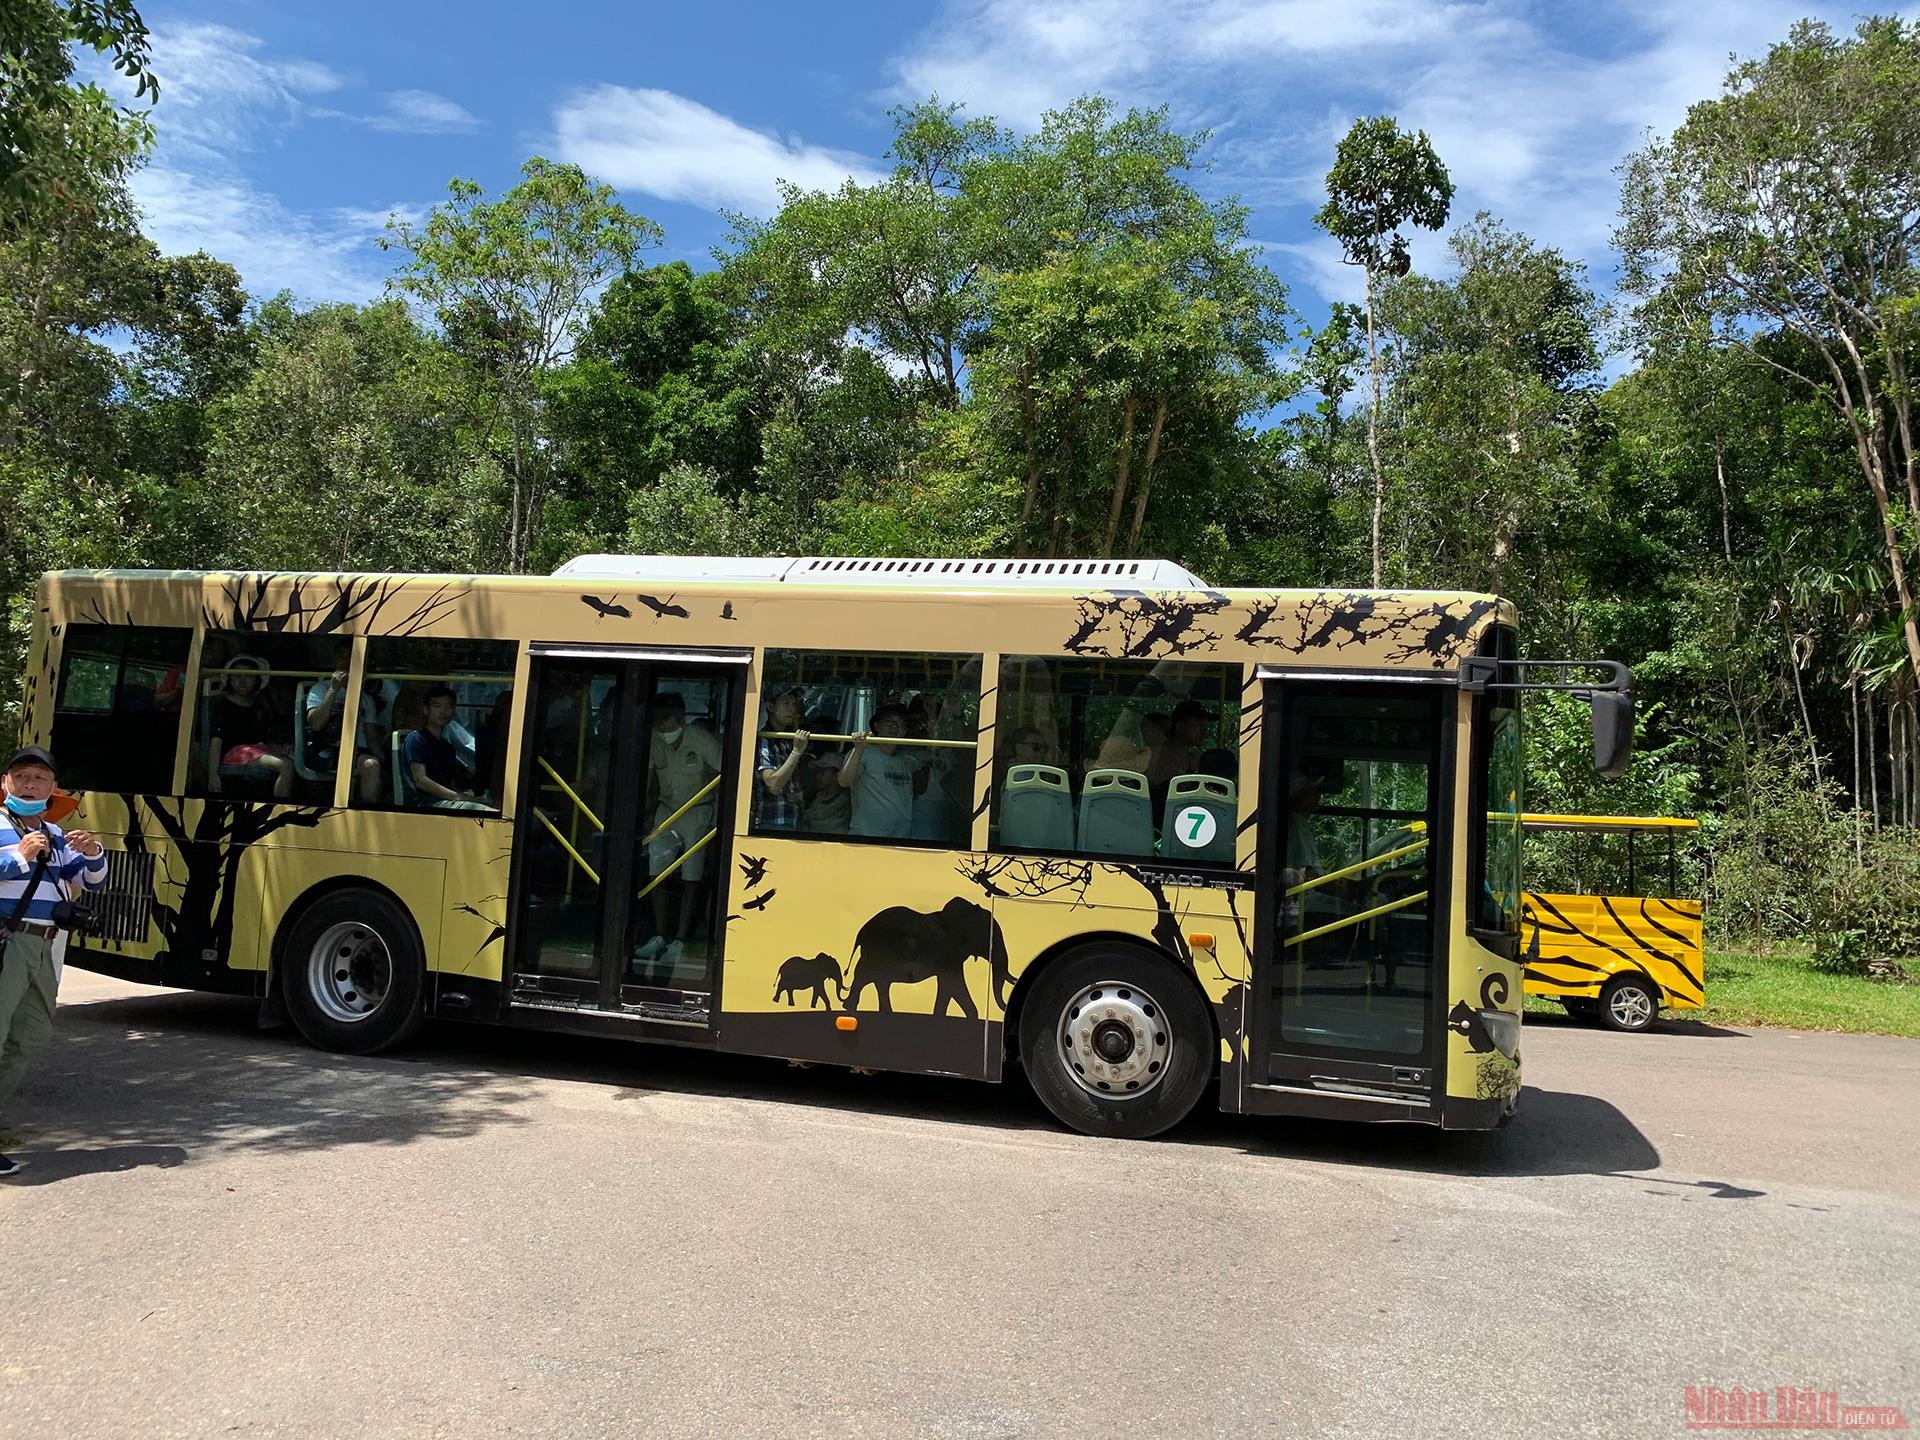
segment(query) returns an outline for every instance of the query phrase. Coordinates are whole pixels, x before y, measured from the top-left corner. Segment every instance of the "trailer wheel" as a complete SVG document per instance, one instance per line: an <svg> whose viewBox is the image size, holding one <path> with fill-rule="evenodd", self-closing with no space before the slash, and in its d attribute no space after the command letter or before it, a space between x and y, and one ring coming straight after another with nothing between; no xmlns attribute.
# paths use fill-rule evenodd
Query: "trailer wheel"
<svg viewBox="0 0 1920 1440"><path fill-rule="evenodd" d="M1638 975L1624 975L1616 977L1605 986L1600 996L1598 1013L1602 1026L1612 1030L1632 1033L1646 1030L1658 1015L1660 998L1648 980Z"/></svg>

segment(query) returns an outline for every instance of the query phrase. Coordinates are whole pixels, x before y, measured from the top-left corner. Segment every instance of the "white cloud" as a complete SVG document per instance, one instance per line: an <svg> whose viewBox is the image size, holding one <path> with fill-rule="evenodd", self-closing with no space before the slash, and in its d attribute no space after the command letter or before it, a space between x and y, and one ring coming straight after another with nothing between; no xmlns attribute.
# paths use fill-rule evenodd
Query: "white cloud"
<svg viewBox="0 0 1920 1440"><path fill-rule="evenodd" d="M192 173L156 163L135 175L132 189L144 215L146 232L165 254L203 251L236 267L251 294L262 298L289 289L303 302L376 299L393 264L375 245L389 212L372 210L337 210L316 216L296 212L241 179Z"/></svg>
<svg viewBox="0 0 1920 1440"><path fill-rule="evenodd" d="M1455 222L1485 208L1536 239L1587 261L1602 284L1613 269L1609 244L1618 204L1617 164L1652 131L1671 129L1691 103L1717 94L1731 52L1753 56L1780 39L1807 8L1825 12L1837 30L1851 29L1851 10L1770 0L1602 0L1581 8L1543 7L1529 0L1030 0L949 0L919 42L892 61L888 100L941 98L1022 126L1083 93L1097 91L1123 105L1169 106L1180 128L1216 130L1205 189L1242 195L1262 232L1284 238L1269 247L1283 276L1332 300L1351 294L1350 277L1324 263L1317 247L1291 238L1307 231L1340 135L1359 114L1389 113L1429 134L1456 181ZM1416 265L1444 265L1443 241L1416 236Z"/></svg>
<svg viewBox="0 0 1920 1440"><path fill-rule="evenodd" d="M429 91L407 89L388 93L390 126L375 120L385 128L405 129L417 133L446 133L470 131L479 127L479 119L453 100Z"/></svg>
<svg viewBox="0 0 1920 1440"><path fill-rule="evenodd" d="M784 180L809 190L836 188L848 178L871 184L879 173L865 157L756 131L697 102L668 91L604 85L572 95L555 109L554 120L558 156L624 189L714 209L734 209L763 216L779 208L777 181Z"/></svg>
<svg viewBox="0 0 1920 1440"><path fill-rule="evenodd" d="M155 24L152 41L152 68L162 81L162 101L154 116L163 144L173 151L221 158L234 149L250 146L263 130L292 123L300 117L307 97L334 92L345 83L326 65L304 60L275 60L264 57L260 38L216 23ZM104 78L111 75L103 62L90 56L91 66Z"/></svg>
<svg viewBox="0 0 1920 1440"><path fill-rule="evenodd" d="M382 131L422 135L467 133L481 128L482 121L456 102L433 92L418 90L399 90L385 95L385 110L369 114L352 113L331 109L317 109L312 112L316 117L344 120Z"/></svg>
<svg viewBox="0 0 1920 1440"><path fill-rule="evenodd" d="M370 116L349 115L314 103L346 88L346 81L329 67L311 60L271 56L260 37L219 24L159 23L153 33L153 68L162 80L162 99L153 112L157 142L152 162L134 175L131 186L149 236L166 253L206 252L235 266L250 293L262 297L288 289L304 302L378 298L394 264L375 244L391 212L418 218L419 207L349 207L312 211L295 210L250 179L243 166L248 153L270 149L284 130L311 119L342 118L397 132L440 133L473 129L481 122L454 101L420 89L389 92L382 111ZM83 62L87 75L125 96L128 87L90 56Z"/></svg>
<svg viewBox="0 0 1920 1440"><path fill-rule="evenodd" d="M1260 242L1260 248L1268 254L1285 257L1285 263L1274 268L1285 270L1327 300L1359 304L1365 300L1364 272L1358 267L1345 263L1336 241L1323 235L1306 242L1272 241Z"/></svg>

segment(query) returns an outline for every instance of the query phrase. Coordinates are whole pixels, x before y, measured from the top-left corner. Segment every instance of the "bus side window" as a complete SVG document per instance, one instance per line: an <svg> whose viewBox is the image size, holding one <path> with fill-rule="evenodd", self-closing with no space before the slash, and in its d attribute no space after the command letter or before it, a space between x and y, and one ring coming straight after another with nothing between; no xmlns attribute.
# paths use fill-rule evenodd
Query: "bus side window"
<svg viewBox="0 0 1920 1440"><path fill-rule="evenodd" d="M170 794L192 631L186 628L94 625L72 625L64 632L50 746L60 763L63 788L145 794Z"/></svg>
<svg viewBox="0 0 1920 1440"><path fill-rule="evenodd" d="M965 848L970 839L974 758L977 750L981 659L978 655L768 651L762 681L763 704L754 751L753 833L783 833ZM811 736L807 748L794 760L794 734L803 729ZM784 773L786 780L776 790L770 781Z"/></svg>
<svg viewBox="0 0 1920 1440"><path fill-rule="evenodd" d="M1182 865L1233 865L1238 808L1240 667L1211 663L1005 656L999 670L998 748L992 792L991 833L995 848L1024 852L1155 858Z"/></svg>
<svg viewBox="0 0 1920 1440"><path fill-rule="evenodd" d="M517 649L512 642L410 637L373 637L367 644L356 745L379 766L377 781L355 797L356 806L429 812L498 814L503 804L506 758L513 705L512 681Z"/></svg>
<svg viewBox="0 0 1920 1440"><path fill-rule="evenodd" d="M330 684L335 670L345 666L350 642L337 636L245 631L209 631L204 639L194 685L190 687L193 703L188 793L251 800L275 799L324 804L332 800L338 756L308 729L307 708L313 696Z"/></svg>

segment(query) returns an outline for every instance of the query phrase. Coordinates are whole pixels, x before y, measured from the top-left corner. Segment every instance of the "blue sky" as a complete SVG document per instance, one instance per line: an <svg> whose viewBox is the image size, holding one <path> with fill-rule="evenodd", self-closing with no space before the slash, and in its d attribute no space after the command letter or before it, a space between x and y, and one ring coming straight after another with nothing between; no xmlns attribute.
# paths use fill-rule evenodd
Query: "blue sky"
<svg viewBox="0 0 1920 1440"><path fill-rule="evenodd" d="M317 7L255 0L148 1L160 82L157 154L134 184L150 233L166 251L205 250L236 265L255 295L289 289L305 300L376 298L394 261L374 243L389 212L419 215L460 175L498 193L532 153L579 162L665 229L661 258L704 263L724 232L720 209L771 212L778 178L821 189L884 169L889 106L935 93L1020 129L1077 94L1099 90L1122 104L1168 105L1178 126L1214 131L1203 190L1238 194L1252 209L1251 230L1304 313L1356 292L1356 279L1310 222L1337 139L1357 114L1386 112L1429 132L1457 182L1456 222L1483 208L1589 264L1601 289L1610 287L1618 162L1650 130L1671 129L1692 101L1716 94L1731 53L1756 54L1807 13L1848 29L1854 10L1753 0L1559 3L1475 0L955 0L929 4L569 4L380 5L344 0ZM1415 263L1443 267L1442 241L1421 236Z"/></svg>

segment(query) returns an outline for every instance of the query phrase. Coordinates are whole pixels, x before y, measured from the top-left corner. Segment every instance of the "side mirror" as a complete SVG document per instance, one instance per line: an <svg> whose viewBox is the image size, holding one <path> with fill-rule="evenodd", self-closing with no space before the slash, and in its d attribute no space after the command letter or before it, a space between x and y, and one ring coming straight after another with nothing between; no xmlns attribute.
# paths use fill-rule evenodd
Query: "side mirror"
<svg viewBox="0 0 1920 1440"><path fill-rule="evenodd" d="M1586 695L1592 711L1592 735L1595 770L1604 778L1617 779L1624 775L1630 763L1635 735L1636 706L1632 690L1595 690Z"/></svg>

